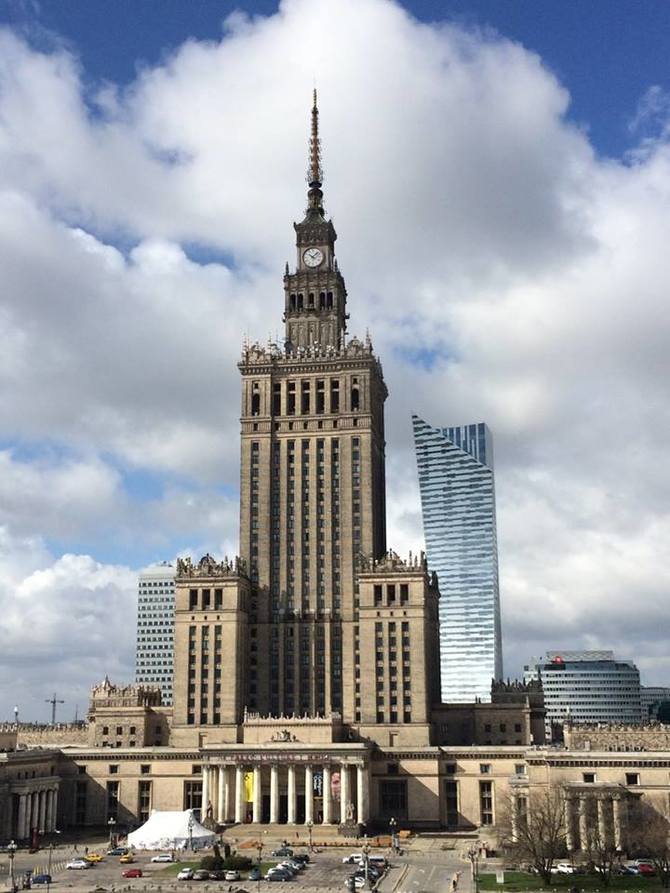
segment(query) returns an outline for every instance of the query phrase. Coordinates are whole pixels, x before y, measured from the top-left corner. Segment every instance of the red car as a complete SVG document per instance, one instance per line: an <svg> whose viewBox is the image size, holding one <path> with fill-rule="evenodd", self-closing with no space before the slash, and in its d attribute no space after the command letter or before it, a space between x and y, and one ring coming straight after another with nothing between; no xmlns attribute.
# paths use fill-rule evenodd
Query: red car
<svg viewBox="0 0 670 893"><path fill-rule="evenodd" d="M656 874L655 869L653 865L649 863L640 862L637 866L639 874L645 876L651 876Z"/></svg>
<svg viewBox="0 0 670 893"><path fill-rule="evenodd" d="M139 868L129 868L122 872L122 877L127 878L142 878L142 870Z"/></svg>

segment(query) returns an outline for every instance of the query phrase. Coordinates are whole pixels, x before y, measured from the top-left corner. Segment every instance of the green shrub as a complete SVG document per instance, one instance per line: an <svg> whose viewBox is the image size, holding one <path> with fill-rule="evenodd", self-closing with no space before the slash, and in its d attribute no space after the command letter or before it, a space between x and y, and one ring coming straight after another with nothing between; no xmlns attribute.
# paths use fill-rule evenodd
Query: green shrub
<svg viewBox="0 0 670 893"><path fill-rule="evenodd" d="M235 854L236 855L231 855L224 859L222 867L225 870L241 870L239 871L248 870L252 865L252 859L248 857Z"/></svg>

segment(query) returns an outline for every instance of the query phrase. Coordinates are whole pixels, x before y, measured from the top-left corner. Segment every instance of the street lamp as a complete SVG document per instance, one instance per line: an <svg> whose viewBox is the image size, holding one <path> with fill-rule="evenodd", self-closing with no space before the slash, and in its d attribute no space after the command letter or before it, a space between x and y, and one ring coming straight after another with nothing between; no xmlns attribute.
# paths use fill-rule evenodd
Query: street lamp
<svg viewBox="0 0 670 893"><path fill-rule="evenodd" d="M192 851L193 849L193 833L194 823L193 814L194 813L190 812L187 824L188 833L189 837L189 850Z"/></svg>
<svg viewBox="0 0 670 893"><path fill-rule="evenodd" d="M479 856L479 848L473 844L468 851L468 856L471 863L471 872L472 886L474 893L479 893L479 874L478 870Z"/></svg>
<svg viewBox="0 0 670 893"><path fill-rule="evenodd" d="M363 852L364 858L364 885L363 890L370 890L369 877L369 855L370 849L367 832L364 838Z"/></svg>
<svg viewBox="0 0 670 893"><path fill-rule="evenodd" d="M17 888L14 879L14 857L18 848L12 839L7 845L7 851L9 854L9 881L12 886L12 893L16 893Z"/></svg>
<svg viewBox="0 0 670 893"><path fill-rule="evenodd" d="M391 839L391 848L393 853L395 853L397 849L396 832L397 823L395 818L391 816L389 823L389 827Z"/></svg>
<svg viewBox="0 0 670 893"><path fill-rule="evenodd" d="M313 852L313 821L309 820L307 823L308 830L309 844L309 852Z"/></svg>
<svg viewBox="0 0 670 893"><path fill-rule="evenodd" d="M116 819L112 816L108 819L109 835L109 845L110 849L113 848L113 842L114 828L116 824Z"/></svg>

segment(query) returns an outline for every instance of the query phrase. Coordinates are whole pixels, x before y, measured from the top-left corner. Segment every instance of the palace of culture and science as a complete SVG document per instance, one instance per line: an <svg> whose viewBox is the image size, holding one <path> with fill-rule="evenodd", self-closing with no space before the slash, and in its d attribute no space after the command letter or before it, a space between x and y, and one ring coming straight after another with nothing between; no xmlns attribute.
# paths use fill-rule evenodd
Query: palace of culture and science
<svg viewBox="0 0 670 893"><path fill-rule="evenodd" d="M304 218L294 225L297 251L295 268L284 272L284 345L244 345L241 362L240 558L177 560L172 705L162 704L160 689L150 685L116 686L107 680L93 688L87 728L78 740L42 740L42 751L17 750L10 763L41 761L28 787L20 772L4 794L0 784L0 837L27 839L36 823L61 828L115 824L135 828L154 810L200 809L201 817L218 825L275 823L340 826L340 831L385 825L391 819L406 825L460 830L495 825L497 809L511 791L523 799L529 785L546 783L548 777L580 785L582 764L592 767L595 755L544 750L544 713L540 683L495 683L491 703L447 704L440 703L438 581L421 554L402 561L386 544L384 404L387 396L381 365L369 338L347 337L347 290L335 256L336 231L324 210L316 94L312 110L307 206ZM628 753L602 761L599 796L616 817L624 767L641 764Z"/></svg>

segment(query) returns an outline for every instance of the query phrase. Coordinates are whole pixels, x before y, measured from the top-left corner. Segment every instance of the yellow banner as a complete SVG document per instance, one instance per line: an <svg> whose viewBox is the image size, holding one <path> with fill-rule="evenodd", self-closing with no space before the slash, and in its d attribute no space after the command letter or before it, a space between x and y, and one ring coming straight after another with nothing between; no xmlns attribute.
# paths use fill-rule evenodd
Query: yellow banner
<svg viewBox="0 0 670 893"><path fill-rule="evenodd" d="M253 802L254 778L253 772L245 772L244 777L244 782L245 802Z"/></svg>

